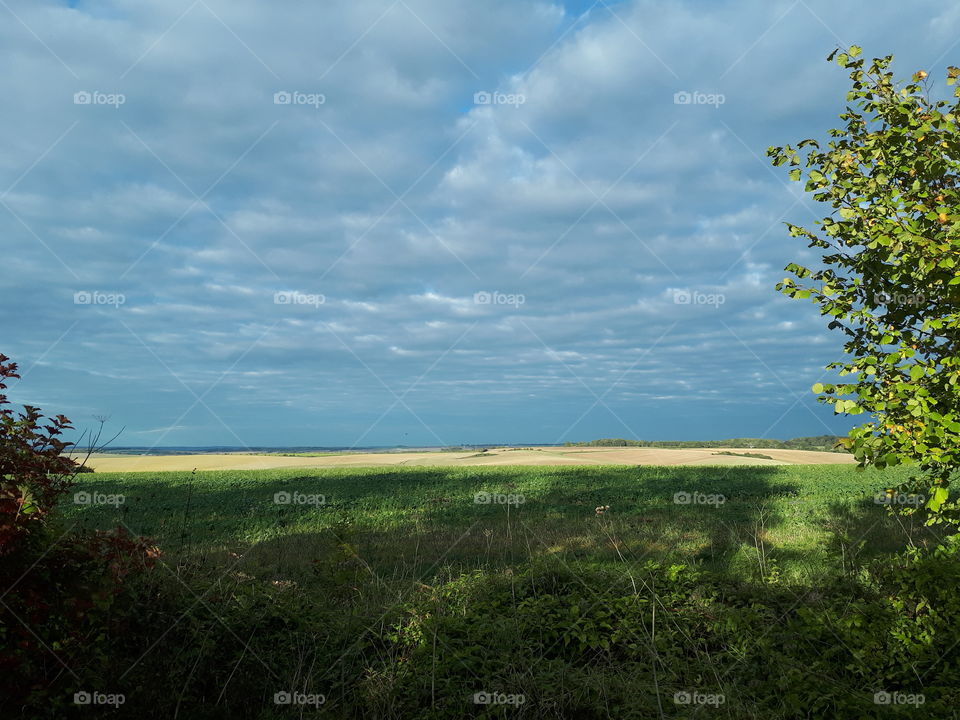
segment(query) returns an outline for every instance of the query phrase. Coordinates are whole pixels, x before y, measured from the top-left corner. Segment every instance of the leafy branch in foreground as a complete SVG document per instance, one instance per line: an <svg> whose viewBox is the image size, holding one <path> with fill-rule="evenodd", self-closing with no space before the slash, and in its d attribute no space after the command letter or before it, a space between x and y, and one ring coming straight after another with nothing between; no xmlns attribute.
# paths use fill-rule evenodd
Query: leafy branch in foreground
<svg viewBox="0 0 960 720"><path fill-rule="evenodd" d="M833 404L836 413L851 415L870 413L872 420L852 430L844 442L862 466L884 467L910 462L920 467L910 486L925 490L932 523L957 518L958 502L949 500L949 479L960 463L960 272L960 134L957 123L960 100L931 99L927 72L917 71L907 83L898 86L889 70L892 56L874 59L867 67L856 45L845 52L835 51L827 58L849 71L851 82L843 128L830 130L826 148L811 138L792 146L768 148L774 166L788 165L791 181L806 178L805 190L833 209L814 230L787 223L791 236L806 238L810 247L821 250L824 269L813 270L791 262L785 269L796 277L781 281L776 288L792 298L810 299L848 338L843 351L853 357L826 366L854 379L851 383L813 385L820 401ZM960 68L948 68L946 86L955 86Z"/></svg>

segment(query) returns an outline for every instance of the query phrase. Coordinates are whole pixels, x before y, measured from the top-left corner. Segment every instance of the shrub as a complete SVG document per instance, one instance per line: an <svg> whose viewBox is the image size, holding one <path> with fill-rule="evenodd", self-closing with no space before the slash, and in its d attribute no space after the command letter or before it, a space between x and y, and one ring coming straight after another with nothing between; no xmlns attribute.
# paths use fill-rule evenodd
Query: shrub
<svg viewBox="0 0 960 720"><path fill-rule="evenodd" d="M126 578L151 566L160 552L145 540L132 537L123 528L86 534L54 531L57 502L67 493L80 466L64 453L72 444L59 438L72 425L63 415L45 419L38 408L28 405L14 413L5 394L0 392L0 584L0 715L11 716L14 708L30 715L55 714L67 697L50 690L85 674L84 668L106 666L109 649L105 629L112 623L127 624L136 616L132 611L112 618L113 612L122 605ZM16 364L0 353L0 391L7 389L8 380L19 377Z"/></svg>
<svg viewBox="0 0 960 720"><path fill-rule="evenodd" d="M18 378L17 367L6 355L0 354L0 555L9 554L28 536L42 526L61 495L66 491L79 465L62 453L73 444L60 439L63 431L72 427L69 420L61 414L46 420L38 408L26 404L21 411L16 413L8 407L10 403L3 392L11 378Z"/></svg>

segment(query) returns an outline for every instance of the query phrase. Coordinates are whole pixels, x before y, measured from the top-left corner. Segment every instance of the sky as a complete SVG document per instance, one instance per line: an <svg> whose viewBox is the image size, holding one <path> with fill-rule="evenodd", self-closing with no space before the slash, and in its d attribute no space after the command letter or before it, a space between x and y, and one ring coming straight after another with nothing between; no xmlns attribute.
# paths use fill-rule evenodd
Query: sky
<svg viewBox="0 0 960 720"><path fill-rule="evenodd" d="M118 446L349 446L559 442L618 437L658 440L843 434L854 422L817 403L810 387L842 353L843 335L829 332L814 304L785 298L774 290L788 261L815 265L818 257L782 223L810 224L826 213L765 159L766 147L825 135L843 111L847 77L824 58L837 45L862 44L866 57L894 54L898 76L925 69L936 79L960 59L960 5L943 2L724 1L370 0L271 3L230 0L0 1L0 43L4 56L0 129L8 141L0 158L1 351L19 363L23 377L8 392L13 401L68 415L81 430L105 416Z"/></svg>

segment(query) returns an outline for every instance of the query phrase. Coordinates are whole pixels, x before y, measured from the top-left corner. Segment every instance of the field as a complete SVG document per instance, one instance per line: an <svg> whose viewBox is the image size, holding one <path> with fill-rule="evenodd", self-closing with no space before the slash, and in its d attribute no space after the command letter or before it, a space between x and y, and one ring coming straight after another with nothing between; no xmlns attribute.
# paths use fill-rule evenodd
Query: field
<svg viewBox="0 0 960 720"><path fill-rule="evenodd" d="M533 448L492 448L487 451L428 452L324 453L296 455L235 453L223 454L157 455L93 455L86 464L98 472L190 471L197 470L260 470L280 468L307 468L416 466L435 467L529 465L640 465L663 466L690 465L854 464L850 454L799 450L765 449L759 451L748 449L687 448L679 449L623 447L537 447Z"/></svg>
<svg viewBox="0 0 960 720"><path fill-rule="evenodd" d="M830 552L857 530L840 525L858 509L864 512L858 522L873 525L866 553L903 546L906 528L891 522L882 506L873 503L872 494L899 477L830 466L716 467L608 467L578 468L535 467L296 470L98 474L82 476L77 489L125 496L117 511L111 506L68 506L68 519L107 527L116 520L138 534L154 537L163 548L224 562L229 553L251 548L247 559L271 557L264 547L284 548L279 567L259 563L282 579L302 579L332 529L349 527L359 555L377 574L402 572L415 579L440 557L458 573L489 565L495 568L545 555L574 560L619 561L608 537L614 532L637 555L679 562L702 561L713 567L738 567L737 574L746 579L763 570L762 562L776 564L786 577L805 582L837 569ZM674 493L723 495L723 504L675 504ZM276 493L290 493L291 504L274 503ZM491 493L491 503L476 504L475 493ZM758 543L765 546L766 561L757 556ZM840 556L853 560L855 549L850 547ZM596 507L611 506L598 517Z"/></svg>
<svg viewBox="0 0 960 720"><path fill-rule="evenodd" d="M801 683L829 655L831 671L870 653L855 644L872 642L874 628L851 637L845 622L859 612L853 596L872 597L859 581L875 557L936 539L917 517L893 517L873 496L906 478L906 471L866 471L839 465L794 465L722 455L716 459L751 463L725 466L540 466L289 469L243 471L104 473L81 475L76 491L89 494L65 506L65 522L89 529L123 525L134 533L152 537L165 554L146 594L141 626L116 674L126 683L162 676L161 689L126 688L129 703L139 696L144 717L171 717L177 706L192 707L190 717L300 717L315 712L324 717L708 717L807 717L795 708L811 706L810 692L828 716L874 717L873 679L842 669L812 690ZM284 708L271 701L275 692L298 691L315 700L315 707ZM795 623L824 623L823 636L806 629L798 647ZM778 679L764 678L776 658Z"/></svg>

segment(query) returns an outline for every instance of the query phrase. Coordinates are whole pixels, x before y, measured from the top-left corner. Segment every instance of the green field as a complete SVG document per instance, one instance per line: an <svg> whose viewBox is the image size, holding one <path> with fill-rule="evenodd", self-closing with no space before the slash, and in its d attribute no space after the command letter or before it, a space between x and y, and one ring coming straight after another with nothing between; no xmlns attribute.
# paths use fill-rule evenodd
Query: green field
<svg viewBox="0 0 960 720"><path fill-rule="evenodd" d="M775 566L786 581L808 582L844 569L842 563L905 547L910 538L919 543L931 533L919 524L893 520L873 499L875 492L905 479L906 473L859 472L853 467L819 466L742 467L456 468L231 471L187 473L130 473L82 475L76 488L126 496L118 511L111 506L66 506L66 518L89 527L107 527L119 521L136 534L150 536L173 557L223 561L229 552L245 552L250 564L267 574L302 581L333 538L348 536L359 557L378 574L421 580L437 563L448 572L496 569L546 556L569 562L623 563L614 545L621 542L633 557L696 564L749 581ZM724 495L723 505L675 504L675 492ZM321 496L324 503L276 504L273 498L279 491ZM475 503L477 492L523 495L523 503ZM611 509L599 517L594 508L608 505Z"/></svg>
<svg viewBox="0 0 960 720"><path fill-rule="evenodd" d="M890 717L903 710L876 705L873 692L907 690L926 662L933 673L924 677L926 704L908 717L953 717L958 692L936 679L960 665L944 634L901 648L898 610L884 600L884 559L909 547L932 545L936 535L917 516L894 516L873 500L876 492L906 479L906 470L860 472L848 466L602 467L523 467L509 468L417 468L94 474L80 476L75 491L125 496L120 506L66 504L64 522L91 529L123 525L133 533L153 537L164 553L161 564L139 588L141 623L113 647L109 671L141 717L172 717L178 706L192 717L369 717L402 718L517 717L637 718L722 716L739 718ZM889 675L884 654L916 652L906 676ZM302 692L308 705L277 705L275 692ZM276 493L289 493L293 503L275 503ZM491 503L476 503L476 493L490 493Z"/></svg>

